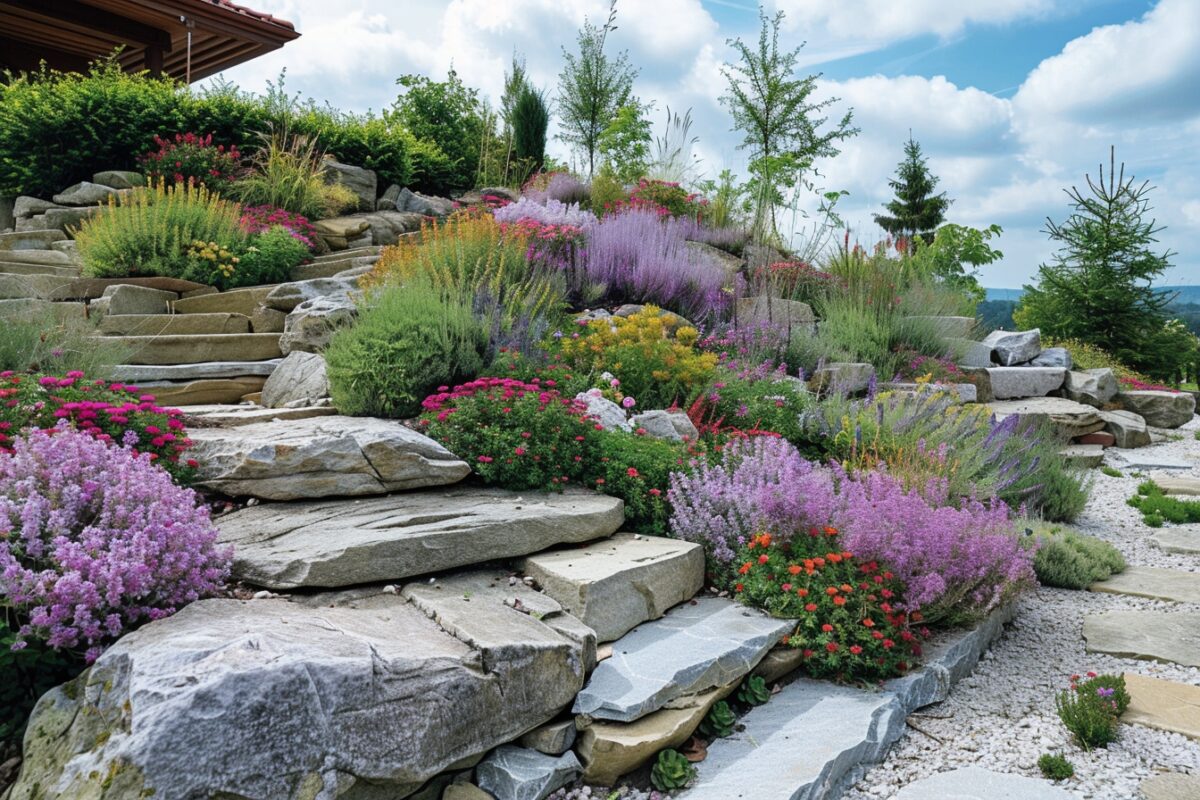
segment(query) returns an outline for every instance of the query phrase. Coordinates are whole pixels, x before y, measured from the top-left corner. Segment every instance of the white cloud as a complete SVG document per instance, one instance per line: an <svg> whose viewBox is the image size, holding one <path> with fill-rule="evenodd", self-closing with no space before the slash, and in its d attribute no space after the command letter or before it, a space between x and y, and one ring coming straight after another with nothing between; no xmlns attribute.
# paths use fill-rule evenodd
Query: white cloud
<svg viewBox="0 0 1200 800"><path fill-rule="evenodd" d="M945 38L959 34L970 24L1002 24L1047 14L1055 9L1052 0L911 0L902 3L892 0L774 0L774 6L786 13L788 27L816 39L818 34L846 41L858 40L882 44L925 34L932 34Z"/></svg>

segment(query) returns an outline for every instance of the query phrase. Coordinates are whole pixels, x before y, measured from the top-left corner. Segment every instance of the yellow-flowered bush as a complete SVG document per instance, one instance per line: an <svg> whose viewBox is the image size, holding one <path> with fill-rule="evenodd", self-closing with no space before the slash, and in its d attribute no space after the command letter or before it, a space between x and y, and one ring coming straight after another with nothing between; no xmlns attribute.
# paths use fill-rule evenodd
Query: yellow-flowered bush
<svg viewBox="0 0 1200 800"><path fill-rule="evenodd" d="M579 326L579 330L558 339L555 348L560 359L578 372L590 373L595 380L607 371L614 379L604 387L612 398L631 408L635 406L645 409L670 407L673 403L683 406L710 380L717 365L716 354L697 352L695 345L699 335L695 328L686 324L676 327L681 318L648 304L640 311L628 317L617 317L595 320Z"/></svg>

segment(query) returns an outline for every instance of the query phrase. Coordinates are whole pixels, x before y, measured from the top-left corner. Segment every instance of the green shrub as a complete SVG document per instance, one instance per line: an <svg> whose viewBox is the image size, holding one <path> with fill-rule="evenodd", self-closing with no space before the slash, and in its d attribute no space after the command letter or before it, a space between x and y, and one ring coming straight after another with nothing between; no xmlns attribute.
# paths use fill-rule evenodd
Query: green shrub
<svg viewBox="0 0 1200 800"><path fill-rule="evenodd" d="M1142 513L1144 522L1151 527L1160 527L1166 522L1177 524L1185 524L1200 523L1200 501L1182 499L1166 495L1160 487L1152 481L1145 481L1137 486L1137 494L1127 501L1129 505L1137 509Z"/></svg>
<svg viewBox="0 0 1200 800"><path fill-rule="evenodd" d="M356 325L337 331L325 353L333 402L343 414L403 418L419 414L421 401L440 384L451 384L476 374L482 366L487 334L472 312L470 300L442 290L423 281L410 281L400 284L383 286L371 294L360 310Z"/></svg>
<svg viewBox="0 0 1200 800"><path fill-rule="evenodd" d="M373 114L357 115L309 104L293 113L287 120L289 132L315 140L317 147L340 162L376 171L380 191L392 184L408 187L413 183L414 155L419 156L420 151L413 136L391 115L377 116Z"/></svg>
<svg viewBox="0 0 1200 800"><path fill-rule="evenodd" d="M784 375L774 372L767 373L765 377L756 372L735 373L725 368L719 368L712 383L697 396L688 409L688 414L702 435L718 435L732 431L772 431L793 442L799 441L802 436L801 413L809 403L810 395L802 391Z"/></svg>
<svg viewBox="0 0 1200 800"><path fill-rule="evenodd" d="M1043 776L1049 780L1065 780L1074 776L1074 768L1070 761L1060 754L1043 753L1039 758L1037 764Z"/></svg>
<svg viewBox="0 0 1200 800"><path fill-rule="evenodd" d="M615 177L609 174L602 172L594 176L591 182L588 207L599 216L618 207L628 200L628 194L623 183Z"/></svg>
<svg viewBox="0 0 1200 800"><path fill-rule="evenodd" d="M682 470L688 459L688 451L682 444L616 431L599 432L594 441L595 450L586 459L591 465L589 484L603 493L624 499L627 530L650 535L667 535L670 512L667 496L670 473Z"/></svg>
<svg viewBox="0 0 1200 800"><path fill-rule="evenodd" d="M163 276L208 282L223 288L242 284L236 273L237 254L243 251L249 238L240 224L240 207L211 193L203 186L180 184L165 186L161 183L151 188L136 189L119 201L111 200L106 210L84 221L76 237L86 276L105 278L143 276ZM231 253L228 258L211 260L187 254L196 242L213 243ZM217 262L233 269L220 269L213 266Z"/></svg>
<svg viewBox="0 0 1200 800"><path fill-rule="evenodd" d="M1078 676L1072 676L1071 688L1060 692L1056 698L1056 706L1060 719L1082 748L1088 750L1097 747L1105 747L1118 737L1119 715L1128 707L1129 699L1123 677L1111 675L1097 675L1089 673L1089 679L1077 684Z"/></svg>
<svg viewBox="0 0 1200 800"><path fill-rule="evenodd" d="M1052 526L1036 532L1034 538L1038 548L1035 555L1034 566L1039 582L1044 585L1070 589L1085 589L1092 584L1124 570L1126 566L1124 559L1118 550L1107 542L1057 526Z"/></svg>
<svg viewBox="0 0 1200 800"><path fill-rule="evenodd" d="M266 231L251 238L249 245L240 257L238 265L239 285L247 285L280 283L290 280L291 269L310 256L309 248L305 243L295 237L289 229L277 224Z"/></svg>

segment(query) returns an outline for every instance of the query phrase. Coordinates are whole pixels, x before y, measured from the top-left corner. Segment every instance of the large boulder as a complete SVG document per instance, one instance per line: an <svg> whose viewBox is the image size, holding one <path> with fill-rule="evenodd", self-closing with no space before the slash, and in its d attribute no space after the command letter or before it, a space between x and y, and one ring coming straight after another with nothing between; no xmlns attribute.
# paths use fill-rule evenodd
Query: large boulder
<svg viewBox="0 0 1200 800"><path fill-rule="evenodd" d="M42 798L269 798L303 800L336 796L361 800L407 797L433 776L477 757L553 718L581 687L585 675L581 645L515 610L501 607L478 610L477 625L491 633L484 644L450 632L393 592L363 591L313 596L302 601L213 599L194 603L172 617L153 622L116 642L81 678L44 696L34 711L21 774L10 800ZM494 624L505 613L526 618L526 625Z"/></svg>
<svg viewBox="0 0 1200 800"><path fill-rule="evenodd" d="M85 181L73 185L62 192L53 196L53 202L60 205L73 206L89 206L107 202L109 198L117 196L118 191L110 187Z"/></svg>
<svg viewBox="0 0 1200 800"><path fill-rule="evenodd" d="M123 189L130 189L146 185L144 174L132 171L109 170L100 172L94 174L92 182L98 185L118 190Z"/></svg>
<svg viewBox="0 0 1200 800"><path fill-rule="evenodd" d="M316 405L329 397L330 391L325 361L321 355L305 352L292 352L286 357L267 380L263 388L261 402L264 407L270 409L303 407Z"/></svg>
<svg viewBox="0 0 1200 800"><path fill-rule="evenodd" d="M292 500L324 497L369 495L455 483L470 473L470 467L435 441L395 421L369 418L322 417L299 420L266 422L227 430L198 428L190 433L194 444L192 455L199 463L196 481L200 486L232 496L248 496L274 500Z"/></svg>
<svg viewBox="0 0 1200 800"><path fill-rule="evenodd" d="M1105 431L1113 435L1115 440L1114 446L1126 449L1136 448L1150 445L1152 441L1144 418L1132 412L1116 410L1099 412L1105 423Z"/></svg>
<svg viewBox="0 0 1200 800"><path fill-rule="evenodd" d="M374 211L377 194L377 177L374 171L360 167L341 163L327 157L323 162L325 181L330 184L340 184L353 192L356 198L355 211Z"/></svg>
<svg viewBox="0 0 1200 800"><path fill-rule="evenodd" d="M425 195L411 191L406 188L398 191L394 203L394 210L402 212L410 212L432 217L446 217L454 210L454 202L447 198Z"/></svg>
<svg viewBox="0 0 1200 800"><path fill-rule="evenodd" d="M425 218L422 213L383 210L353 214L319 221L313 224L333 250L345 250L362 235L369 235L371 240L363 244L376 245L395 245L403 235L419 231L422 222Z"/></svg>
<svg viewBox="0 0 1200 800"><path fill-rule="evenodd" d="M285 312L290 312L305 301L328 296L358 296L358 277L331 277L329 278L317 278L280 284L270 289L261 302L266 307Z"/></svg>
<svg viewBox="0 0 1200 800"><path fill-rule="evenodd" d="M1105 429L1105 422L1095 408L1063 398L1051 397L1040 397L1017 400L997 401L987 404L999 421L1014 414L1024 418L1035 418L1049 420L1065 439L1070 439Z"/></svg>
<svg viewBox="0 0 1200 800"><path fill-rule="evenodd" d="M771 325L794 331L801 331L812 334L816 332L816 321L811 306L802 302L782 299L764 295L738 298L735 308L737 326L742 327L750 327Z"/></svg>
<svg viewBox="0 0 1200 800"><path fill-rule="evenodd" d="M271 588L332 587L401 579L489 561L519 557L560 544L584 542L612 535L625 520L622 500L584 490L550 494L505 492L501 489L455 488L396 494L378 498L255 505L217 519L223 542L235 545L234 577Z"/></svg>
<svg viewBox="0 0 1200 800"><path fill-rule="evenodd" d="M1043 367L994 367L986 370L992 395L997 400L1033 397L1042 397L1061 388L1065 381L1067 371L1061 368Z"/></svg>
<svg viewBox="0 0 1200 800"><path fill-rule="evenodd" d="M1067 348L1057 347L1044 348L1039 355L1032 359L1029 363L1030 366L1039 367L1059 367L1071 370L1073 366L1073 360Z"/></svg>
<svg viewBox="0 0 1200 800"><path fill-rule="evenodd" d="M811 388L815 391L835 391L850 394L859 394L867 391L876 375L874 366L868 363L834 362L822 366L815 371L810 382Z"/></svg>
<svg viewBox="0 0 1200 800"><path fill-rule="evenodd" d="M1121 409L1135 413L1143 417L1148 425L1161 428L1177 428L1189 422L1195 414L1196 398L1191 393L1148 390L1119 392L1114 400Z"/></svg>
<svg viewBox="0 0 1200 800"><path fill-rule="evenodd" d="M624 410L619 405L604 397L600 389L591 389L585 392L578 393L574 399L586 406L587 412L600 425L606 430L619 430L629 432L632 428Z"/></svg>
<svg viewBox="0 0 1200 800"><path fill-rule="evenodd" d="M685 440L696 441L699 436L699 432L687 414L681 411L651 410L632 417L629 422L631 428L644 430L647 436L668 441L681 442Z"/></svg>
<svg viewBox="0 0 1200 800"><path fill-rule="evenodd" d="M1029 331L1019 332L994 331L983 340L983 344L991 348L993 361L1005 367L1009 367L1029 362L1038 356L1042 350L1040 340L1040 329L1034 329Z"/></svg>
<svg viewBox="0 0 1200 800"><path fill-rule="evenodd" d="M12 213L17 221L42 214L51 209L58 208L63 208L63 206L50 201L22 194L15 199Z"/></svg>
<svg viewBox="0 0 1200 800"><path fill-rule="evenodd" d="M1068 372L1063 387L1064 394L1069 399L1099 408L1106 406L1115 397L1119 390L1118 382L1112 370L1107 368Z"/></svg>
<svg viewBox="0 0 1200 800"><path fill-rule="evenodd" d="M281 352L287 355L297 352L320 353L327 347L336 331L353 323L358 313L354 296L347 294L324 296L302 302L286 316L280 344Z"/></svg>

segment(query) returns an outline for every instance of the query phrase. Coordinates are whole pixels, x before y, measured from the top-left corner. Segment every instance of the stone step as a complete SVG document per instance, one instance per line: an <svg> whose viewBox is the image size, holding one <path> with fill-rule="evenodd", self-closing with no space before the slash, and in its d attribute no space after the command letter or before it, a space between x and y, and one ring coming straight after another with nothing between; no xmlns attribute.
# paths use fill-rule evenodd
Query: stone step
<svg viewBox="0 0 1200 800"><path fill-rule="evenodd" d="M1200 573L1141 566L1129 566L1122 572L1113 575L1104 581L1095 583L1088 588L1092 591L1119 594L1180 602L1200 603Z"/></svg>
<svg viewBox="0 0 1200 800"><path fill-rule="evenodd" d="M1200 555L1200 526L1194 525L1161 528L1148 538L1150 542L1165 552L1190 555Z"/></svg>
<svg viewBox="0 0 1200 800"><path fill-rule="evenodd" d="M1104 455L1104 446L1099 444L1075 444L1064 448L1058 452L1068 463L1078 468L1085 469L1097 467L1103 463Z"/></svg>
<svg viewBox="0 0 1200 800"><path fill-rule="evenodd" d="M15 232L0 232L0 252L49 249L52 243L69 238L61 229L44 229Z"/></svg>
<svg viewBox="0 0 1200 800"><path fill-rule="evenodd" d="M242 314L219 313L203 314L109 314L104 316L99 327L99 332L106 335L127 336L199 335L222 334L250 334L250 319Z"/></svg>
<svg viewBox="0 0 1200 800"><path fill-rule="evenodd" d="M693 597L703 588L705 561L703 547L678 540L621 533L608 539L581 547L545 552L526 558L521 569L536 581L545 592L595 631L601 642L615 640L643 622L661 617L672 607Z"/></svg>
<svg viewBox="0 0 1200 800"><path fill-rule="evenodd" d="M189 426L231 428L276 420L299 420L317 417L337 415L337 410L331 406L310 406L298 408L267 408L251 404L235 405L207 404L180 407Z"/></svg>
<svg viewBox="0 0 1200 800"><path fill-rule="evenodd" d="M1121 718L1122 723L1136 724L1180 734L1200 741L1200 686L1181 683L1149 677L1127 672L1123 675L1131 702Z"/></svg>
<svg viewBox="0 0 1200 800"><path fill-rule="evenodd" d="M128 383L153 382L175 382L205 379L230 378L256 376L267 377L282 363L282 358L260 361L224 361L206 362L172 365L120 365L109 368L110 379Z"/></svg>
<svg viewBox="0 0 1200 800"><path fill-rule="evenodd" d="M261 334L220 334L189 336L183 335L145 336L124 336L110 337L115 341L128 347L132 352L127 362L134 365L173 365L220 361L249 361L274 359L283 356L279 346L280 334L265 333Z"/></svg>
<svg viewBox="0 0 1200 800"><path fill-rule="evenodd" d="M612 657L601 662L576 700L572 712L593 719L631 722L663 707L671 700L727 684L747 674L781 638L794 629L794 621L775 619L733 601L706 596L677 607L662 618L640 626L614 643Z"/></svg>
<svg viewBox="0 0 1200 800"><path fill-rule="evenodd" d="M999 421L1015 414L1023 419L1031 418L1050 422L1061 435L1068 439L1103 430L1105 423L1097 410L1090 406L1062 398L1046 397L1035 397L1019 400L999 400L986 404Z"/></svg>
<svg viewBox="0 0 1200 800"><path fill-rule="evenodd" d="M1139 789L1144 800L1195 800L1200 797L1200 776L1182 773L1169 772L1158 774L1142 782Z"/></svg>
<svg viewBox="0 0 1200 800"><path fill-rule="evenodd" d="M274 286L249 287L179 299L173 305L173 312L180 314L203 313L236 313L251 317Z"/></svg>
<svg viewBox="0 0 1200 800"><path fill-rule="evenodd" d="M191 455L201 463L195 481L199 486L231 496L247 496L280 501L382 494L390 492L453 484L470 474L471 468L435 441L395 420L340 416L259 422L230 429L200 428L190 432L194 445Z"/></svg>
<svg viewBox="0 0 1200 800"><path fill-rule="evenodd" d="M315 256L312 260L316 263L331 261L335 261L347 258L369 257L373 256L377 257L381 254L384 248L381 246L372 245L327 253Z"/></svg>
<svg viewBox="0 0 1200 800"><path fill-rule="evenodd" d="M329 277L333 277L346 270L364 268L369 268L379 260L377 255L328 260L314 262L297 266L291 272L292 281L298 281Z"/></svg>
<svg viewBox="0 0 1200 800"><path fill-rule="evenodd" d="M80 267L73 265L56 265L21 262L12 262L0 257L0 274L19 276L36 275L43 275L61 278L76 279L80 274ZM24 251L28 252L38 252L36 251Z"/></svg>
<svg viewBox="0 0 1200 800"><path fill-rule="evenodd" d="M26 250L0 251L0 264L19 264L49 266L78 267L68 254L53 250L27 249Z"/></svg>
<svg viewBox="0 0 1200 800"><path fill-rule="evenodd" d="M1115 611L1084 617L1083 632L1087 651L1104 653L1121 657L1178 663L1185 666L1200 667L1200 613L1156 611Z"/></svg>
<svg viewBox="0 0 1200 800"><path fill-rule="evenodd" d="M150 277L116 278L80 278L59 289L54 295L54 299L76 300L92 300L102 297L110 287L125 285L136 286L181 294L206 290L210 287L194 282L176 278L154 276Z"/></svg>
<svg viewBox="0 0 1200 800"><path fill-rule="evenodd" d="M677 795L683 800L785 800L836 797L870 765L883 759L891 745L904 733L906 716L916 709L945 699L953 684L970 673L982 654L1002 632L1014 609L1000 608L973 630L950 632L927 647L923 666L909 675L886 682L879 691L802 678L794 682L742 718L744 729L709 745L707 759L697 765L698 775L693 787Z"/></svg>
<svg viewBox="0 0 1200 800"><path fill-rule="evenodd" d="M1012 774L995 772L975 765L938 773L910 783L893 796L893 800L1074 800L1075 795L1044 780Z"/></svg>
<svg viewBox="0 0 1200 800"><path fill-rule="evenodd" d="M69 288L75 280L69 276L46 275L42 274L22 275L5 273L0 275L0 299L42 299L46 300L69 299Z"/></svg>
<svg viewBox="0 0 1200 800"><path fill-rule="evenodd" d="M252 376L172 382L142 382L137 385L144 393L154 395L159 406L171 406L210 404L238 404L249 396L262 391L267 378Z"/></svg>
<svg viewBox="0 0 1200 800"><path fill-rule="evenodd" d="M617 531L623 522L623 503L618 499L583 490L555 494L515 493L496 489L456 488L420 491L369 499L316 501L254 505L218 519L222 541L236 545L234 571L236 578L271 588L295 588L303 586L341 586L400 579L502 559L516 558L561 544L603 538Z"/></svg>

